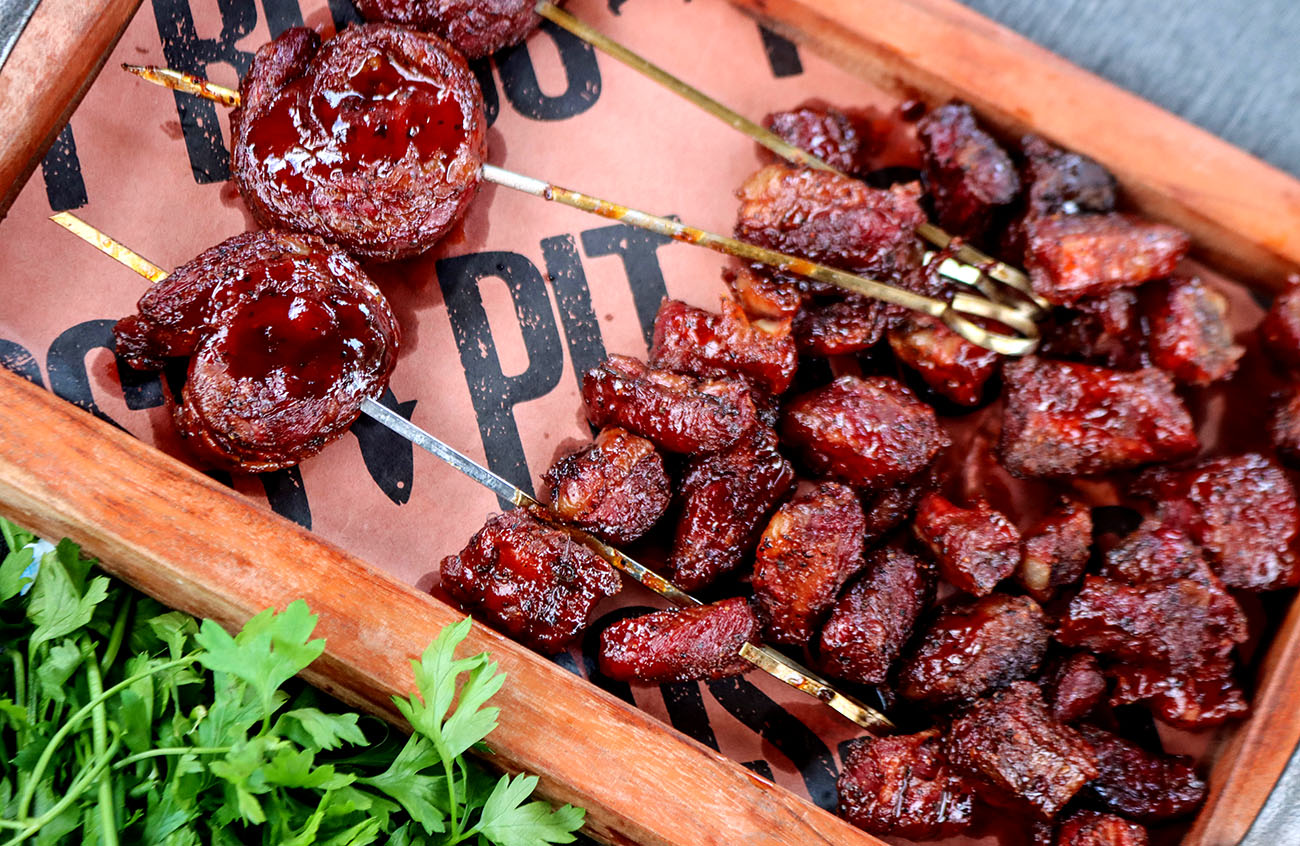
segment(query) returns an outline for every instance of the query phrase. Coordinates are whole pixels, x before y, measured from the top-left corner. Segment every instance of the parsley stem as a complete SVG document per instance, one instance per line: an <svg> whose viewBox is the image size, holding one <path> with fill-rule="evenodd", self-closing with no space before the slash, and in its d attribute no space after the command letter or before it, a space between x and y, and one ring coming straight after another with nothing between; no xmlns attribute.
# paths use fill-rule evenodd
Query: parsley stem
<svg viewBox="0 0 1300 846"><path fill-rule="evenodd" d="M76 778L60 801L55 804L39 817L28 820L20 815L19 821L27 826L15 836L1 846L16 846L37 832L48 823L62 814L64 810L79 799L90 783L96 780L108 765L119 746L119 740L115 739L103 756L92 759L93 763Z"/></svg>
<svg viewBox="0 0 1300 846"><path fill-rule="evenodd" d="M101 664L103 669L106 673L114 664L124 639L127 625L133 609L135 596L131 593L127 593L115 618Z"/></svg>
<svg viewBox="0 0 1300 846"><path fill-rule="evenodd" d="M113 805L113 790L111 769L103 768L98 778L97 807L100 816L101 842L104 846L118 846L118 827ZM87 689L92 700L103 693L103 680L99 662L90 637L83 637L83 647L86 653ZM104 702L100 701L92 711L92 741L94 752L97 757L104 755L108 747L107 734L107 711Z"/></svg>
<svg viewBox="0 0 1300 846"><path fill-rule="evenodd" d="M131 755L113 764L113 769L118 770L142 760L158 757L191 754L199 755L206 754L224 754L229 752L234 748L229 746L219 747L174 747L156 748Z"/></svg>

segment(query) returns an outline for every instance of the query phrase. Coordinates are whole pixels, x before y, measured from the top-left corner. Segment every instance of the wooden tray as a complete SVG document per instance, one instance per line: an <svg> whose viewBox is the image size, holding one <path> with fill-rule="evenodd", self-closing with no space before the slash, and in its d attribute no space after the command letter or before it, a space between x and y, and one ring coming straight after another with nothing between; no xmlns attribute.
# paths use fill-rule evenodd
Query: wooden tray
<svg viewBox="0 0 1300 846"><path fill-rule="evenodd" d="M395 719L388 697L413 687L408 662L457 612L245 500L225 487L7 372L0 372L0 510L48 537L71 536L103 560L107 570L175 607L235 626L262 608L302 597L319 613L328 648L309 679L358 707ZM1239 278L1275 284L1300 263L1300 183L947 0L736 0L771 25L890 88L934 102L961 95L1008 132L1030 129L1100 159L1118 175L1139 208L1193 231L1203 259ZM485 628L475 627L469 647L492 650L511 680L502 693L503 721L493 738L497 765L540 773L545 796L586 806L594 835L613 843L671 844L742 843L792 844L880 842ZM132 0L45 0L0 78L0 113L13 129L0 149L0 191L9 199L73 107L134 8ZM1253 719L1223 735L1211 781L1213 792L1187 843L1228 846L1243 836L1300 737L1300 608L1294 605L1263 666ZM35 70L63 67L58 84L32 79Z"/></svg>

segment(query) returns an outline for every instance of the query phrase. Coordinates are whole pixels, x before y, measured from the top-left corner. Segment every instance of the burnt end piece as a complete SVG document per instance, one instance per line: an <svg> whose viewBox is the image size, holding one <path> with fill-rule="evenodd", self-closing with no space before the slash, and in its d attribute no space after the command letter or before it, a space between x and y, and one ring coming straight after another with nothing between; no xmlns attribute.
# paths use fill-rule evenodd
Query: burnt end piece
<svg viewBox="0 0 1300 846"><path fill-rule="evenodd" d="M883 336L890 319L889 307L883 302L855 296L831 303L806 305L799 313L794 322L794 336L799 352L809 355L825 357L863 352L878 343Z"/></svg>
<svg viewBox="0 0 1300 846"><path fill-rule="evenodd" d="M541 19L534 11L535 4L529 0L438 0L434 3L423 0L356 0L357 11L368 21L387 21L422 30L432 31L450 41L462 54L471 59L487 57L505 47L519 43L540 24Z"/></svg>
<svg viewBox="0 0 1300 846"><path fill-rule="evenodd" d="M933 391L960 405L975 406L984 398L985 385L997 371L1001 358L998 354L965 340L936 319L925 315L913 314L887 333L889 344L898 360L916 372Z"/></svg>
<svg viewBox="0 0 1300 846"><path fill-rule="evenodd" d="M1029 135L1022 138L1021 145L1026 160L1020 175L1026 188L1026 209L1029 216L1040 217L1061 213L1076 214L1083 212L1110 212L1115 208L1116 184L1113 176L1094 160L1080 154L1063 150L1037 136Z"/></svg>
<svg viewBox="0 0 1300 846"><path fill-rule="evenodd" d="M1140 526L1106 554L1100 576L1134 585L1171 579L1191 579L1207 586L1215 579L1202 551L1181 528L1149 517Z"/></svg>
<svg viewBox="0 0 1300 846"><path fill-rule="evenodd" d="M575 453L559 459L544 475L552 510L566 520L616 545L630 543L645 534L663 514L671 501L670 483L662 458L651 442L617 427L609 427L600 432L593 443Z"/></svg>
<svg viewBox="0 0 1300 846"><path fill-rule="evenodd" d="M811 470L833 476L865 491L878 492L913 478L951 443L937 422L933 409L916 399L908 389L889 377L859 378L845 375L830 384L795 398L786 407L781 426L782 442L796 449Z"/></svg>
<svg viewBox="0 0 1300 846"><path fill-rule="evenodd" d="M854 742L845 758L837 783L839 797L838 814L853 824L873 834L917 840L941 839L958 835L970 825L974 808L974 789L967 779L954 773L945 759L938 731L930 730L913 735L863 738Z"/></svg>
<svg viewBox="0 0 1300 846"><path fill-rule="evenodd" d="M917 536L932 552L943 577L957 588L976 596L988 596L1000 581L1013 573L1020 561L1020 536L1013 523L983 500L976 501L972 508L959 508L938 493L930 493L919 502L913 528Z"/></svg>
<svg viewBox="0 0 1300 846"><path fill-rule="evenodd" d="M904 664L899 677L899 693L906 699L937 705L969 701L990 690L1030 676L1036 672L1046 653L1050 636L1046 615L1032 598L995 594L979 600L962 602L943 610L929 626Z"/></svg>
<svg viewBox="0 0 1300 846"><path fill-rule="evenodd" d="M788 143L814 155L823 162L841 173L854 174L863 169L866 151L864 140L853 120L837 109L803 106L795 109L768 114L762 123L765 127Z"/></svg>
<svg viewBox="0 0 1300 846"><path fill-rule="evenodd" d="M1085 784L1100 775L1094 750L1079 733L1053 719L1044 704L1038 687L1028 682L1017 682L1010 687L974 704L950 726L945 737L945 752L955 767L979 779L990 791L980 793L982 798L1027 809L1040 819L1051 820Z"/></svg>
<svg viewBox="0 0 1300 846"><path fill-rule="evenodd" d="M723 277L732 295L748 317L755 321L762 319L780 321L795 317L803 304L806 292L803 279L782 274L762 265L742 265L737 268L724 269Z"/></svg>
<svg viewBox="0 0 1300 846"><path fill-rule="evenodd" d="M1021 189L1018 175L1009 155L989 134L979 127L969 106L961 103L950 103L929 113L917 125L917 134L923 146L926 183L934 199L939 225L952 234L976 240L987 231L998 208L1010 204Z"/></svg>
<svg viewBox="0 0 1300 846"><path fill-rule="evenodd" d="M1052 321L1044 330L1040 352L1045 357L1071 360L1123 370L1133 370L1152 365L1147 350L1146 332L1139 307L1139 290L1123 288L1100 297L1083 298L1066 308L1058 308L1053 312Z"/></svg>
<svg viewBox="0 0 1300 846"><path fill-rule="evenodd" d="M759 621L745 598L730 598L712 604L657 612L620 621L606 628L600 636L599 668L604 675L615 680L654 683L713 679L744 673L753 666L738 654L744 643L758 639Z"/></svg>
<svg viewBox="0 0 1300 846"><path fill-rule="evenodd" d="M1148 833L1143 826L1112 814L1105 814L1085 809L1074 812L1059 824L1054 846L1148 846Z"/></svg>
<svg viewBox="0 0 1300 846"><path fill-rule="evenodd" d="M835 605L821 631L818 651L822 668L832 675L866 684L884 684L927 603L931 590L930 578L926 568L919 559L894 547L886 547L871 554L867 573L851 585Z"/></svg>
<svg viewBox="0 0 1300 846"><path fill-rule="evenodd" d="M1024 223L1026 243L1024 264L1036 294L1053 304L1068 305L1082 298L1104 295L1117 288L1133 286L1171 275L1190 246L1190 240L1184 232L1173 227L1118 214L1051 215Z"/></svg>
<svg viewBox="0 0 1300 846"><path fill-rule="evenodd" d="M1186 674L1171 674L1167 668L1158 664L1117 664L1107 669L1116 682L1109 701L1115 706L1142 702L1159 718L1173 726L1194 731L1215 727L1246 716L1250 709L1243 693L1233 677L1234 668L1231 659L1210 659Z"/></svg>
<svg viewBox="0 0 1300 846"><path fill-rule="evenodd" d="M757 424L757 412L748 388L738 382L727 380L705 381L649 367L643 362L627 356L611 355L599 366L586 372L583 381L583 395L589 419L597 426L618 425L646 437L665 451L683 453L705 453L725 449L736 443Z"/></svg>
<svg viewBox="0 0 1300 846"><path fill-rule="evenodd" d="M1199 444L1190 414L1174 391L1172 380L1162 371L1149 368L1134 372L1122 372L1079 364L1028 358L1009 363L1004 369L1007 398L999 447L1002 463L1010 472L1021 477L1065 477L1096 474L1135 467L1146 463L1173 460L1192 454Z"/></svg>
<svg viewBox="0 0 1300 846"><path fill-rule="evenodd" d="M1067 657L1057 660L1049 667L1040 680L1044 698L1048 702L1053 717L1063 723L1072 723L1091 713L1105 698L1107 691L1107 683L1096 657L1089 653L1075 653Z"/></svg>
<svg viewBox="0 0 1300 846"><path fill-rule="evenodd" d="M1182 817L1192 813L1205 801L1207 783L1198 776L1189 757L1150 752L1110 732L1090 726L1080 726L1078 730L1093 747L1097 756L1100 775L1088 785L1087 790L1101 801L1110 811L1139 821L1150 822Z"/></svg>
<svg viewBox="0 0 1300 846"><path fill-rule="evenodd" d="M835 602L844 584L863 567L865 520L857 495L848 487L834 482L823 484L797 496L780 507L772 517L758 544L753 581L754 596L768 637L778 643L803 644L808 642L827 611Z"/></svg>
<svg viewBox="0 0 1300 846"><path fill-rule="evenodd" d="M708 378L728 377L745 379L774 394L781 394L789 387L797 367L797 354L789 322L752 322L735 302L723 299L720 314L693 307L677 300L665 299L661 304L655 322L650 361L651 367Z"/></svg>
<svg viewBox="0 0 1300 846"><path fill-rule="evenodd" d="M1232 330L1227 320L1228 302L1223 294L1195 278L1161 281L1141 289L1141 311L1147 327L1147 344L1152 364L1172 374L1180 383L1204 386L1224 379L1234 373L1245 349L1234 344Z"/></svg>
<svg viewBox="0 0 1300 846"><path fill-rule="evenodd" d="M1041 519L1024 535L1019 577L1026 590L1040 602L1045 602L1052 598L1059 588L1076 583L1082 576L1089 559L1092 540L1092 522L1090 508L1077 501L1068 499Z"/></svg>
<svg viewBox="0 0 1300 846"><path fill-rule="evenodd" d="M561 531L542 524L520 508L494 517L473 536L462 552L444 558L440 564L441 587L457 601L510 636L531 647L550 654L562 649L585 630L592 610L601 599L616 594L622 586L618 575L605 561Z"/></svg>
<svg viewBox="0 0 1300 846"><path fill-rule="evenodd" d="M1290 287L1275 297L1260 326L1259 331L1265 347L1291 376L1300 376L1300 276L1293 276L1289 278Z"/></svg>

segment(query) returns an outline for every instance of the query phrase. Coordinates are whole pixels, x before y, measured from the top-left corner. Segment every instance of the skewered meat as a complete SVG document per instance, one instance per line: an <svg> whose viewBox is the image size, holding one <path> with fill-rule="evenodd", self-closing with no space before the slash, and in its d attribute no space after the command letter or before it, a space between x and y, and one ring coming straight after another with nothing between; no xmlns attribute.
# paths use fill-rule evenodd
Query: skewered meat
<svg viewBox="0 0 1300 846"><path fill-rule="evenodd" d="M1052 819L1087 782L1099 775L1095 752L1079 733L1053 719L1044 704L1038 687L1028 682L1016 682L1009 687L977 702L952 723L945 737L945 752L955 768L977 778L991 790L980 793L981 798L1003 802L1026 809L1042 820Z"/></svg>
<svg viewBox="0 0 1300 846"><path fill-rule="evenodd" d="M543 477L550 492L550 505L553 511L568 522L593 533L612 544L624 544L635 540L647 532L664 513L671 500L670 480L664 468L663 460L651 442L616 426L601 430L592 444L557 461Z"/></svg>
<svg viewBox="0 0 1300 846"><path fill-rule="evenodd" d="M970 825L974 808L974 786L965 778L955 773L945 760L938 731L930 730L913 735L861 738L853 742L845 758L837 783L839 798L838 813L853 824L873 834L917 840L930 840L956 836Z"/></svg>
<svg viewBox="0 0 1300 846"><path fill-rule="evenodd" d="M1020 175L1025 186L1027 213L1034 217L1087 212L1111 212L1115 206L1116 185L1113 176L1094 160L1081 154L1065 151L1034 135L1026 135L1020 143L1026 160Z"/></svg>
<svg viewBox="0 0 1300 846"><path fill-rule="evenodd" d="M1172 227L1118 214L1080 214L1052 216L1025 221L1025 269L1029 273L1035 293L1052 303L1069 305L1083 297L1103 295L1119 287L1132 286L1170 275L1189 248L1190 240L1185 233Z"/></svg>
<svg viewBox="0 0 1300 846"><path fill-rule="evenodd" d="M588 371L583 379L583 395L589 419L597 426L615 424L642 435L669 452L703 453L726 449L738 441L757 424L757 413L748 388L733 380L701 380L653 368L629 356L611 355L599 366Z"/></svg>
<svg viewBox="0 0 1300 846"><path fill-rule="evenodd" d="M886 547L871 554L866 574L851 585L835 605L820 634L819 651L822 666L828 673L854 681L869 684L883 684L926 605L931 589L928 571L919 559L895 547Z"/></svg>
<svg viewBox="0 0 1300 846"><path fill-rule="evenodd" d="M842 112L832 107L816 107L807 105L791 110L768 114L762 125L788 143L810 153L832 168L848 175L857 174L865 168L866 145L854 121Z"/></svg>
<svg viewBox="0 0 1300 846"><path fill-rule="evenodd" d="M828 481L797 496L780 507L770 520L758 545L753 581L755 599L769 639L778 643L805 644L811 639L817 625L834 603L844 584L863 567L865 520L861 506L854 492L844 485Z"/></svg>
<svg viewBox="0 0 1300 846"><path fill-rule="evenodd" d="M1229 305L1225 296L1195 278L1160 281L1141 290L1142 311L1148 331L1147 343L1152 364L1172 374L1179 382L1194 385L1206 385L1226 378L1235 371L1245 348L1233 344L1232 332L1226 318Z"/></svg>
<svg viewBox="0 0 1300 846"><path fill-rule="evenodd" d="M757 640L760 626L751 606L745 598L730 598L708 605L661 611L620 621L601 632L599 662L601 672L612 679L653 683L712 679L744 673L753 666L738 653L745 642Z"/></svg>
<svg viewBox="0 0 1300 846"><path fill-rule="evenodd" d="M793 379L797 365L797 354L789 321L751 321L737 304L724 298L720 313L711 313L676 300L664 299L656 318L650 360L651 367L708 378L741 378L777 395L784 393Z"/></svg>
<svg viewBox="0 0 1300 846"><path fill-rule="evenodd" d="M673 580L686 591L695 590L736 569L753 551L768 516L794 487L794 470L778 451L775 432L760 426L726 452L694 458L688 465L681 482L682 509L669 562L673 572Z"/></svg>
<svg viewBox="0 0 1300 846"><path fill-rule="evenodd" d="M741 203L736 230L738 239L853 271L886 277L900 276L920 265L921 251L913 230L927 219L919 204L920 186L914 183L885 189L874 189L862 182L833 173L774 164L756 171L738 191Z"/></svg>
<svg viewBox="0 0 1300 846"><path fill-rule="evenodd" d="M1206 798L1207 783L1197 775L1190 758L1150 752L1112 733L1090 726L1080 726L1078 730L1096 751L1100 775L1088 784L1087 791L1096 796L1111 811L1146 823L1184 816L1196 810Z"/></svg>
<svg viewBox="0 0 1300 846"><path fill-rule="evenodd" d="M240 234L204 252L149 288L138 303L138 313L116 323L116 349L134 368L161 369L168 358L191 356L181 402L173 409L177 426L196 455L219 467L240 471L266 471L291 466L313 455L344 432L359 416L362 399L380 395L394 366L399 340L398 324L386 300L356 262L340 250L311 235L262 231Z"/></svg>
<svg viewBox="0 0 1300 846"><path fill-rule="evenodd" d="M355 5L365 20L390 22L434 33L446 39L467 58L481 58L522 41L540 24L541 19L534 11L535 3L531 0L355 0Z"/></svg>
<svg viewBox="0 0 1300 846"><path fill-rule="evenodd" d="M782 442L795 449L813 472L828 474L869 492L878 492L914 477L951 443L938 425L933 409L917 400L908 388L887 377L858 378L844 375L832 383L795 398L787 405L782 421Z"/></svg>
<svg viewBox="0 0 1300 846"><path fill-rule="evenodd" d="M477 191L486 150L486 122L481 91L465 60L442 39L386 23L350 27L323 44L312 30L292 29L261 48L241 86L242 107L233 112L232 168L241 194L258 223L317 234L365 258L388 260L418 255L432 247L460 218Z"/></svg>
<svg viewBox="0 0 1300 846"><path fill-rule="evenodd" d="M1061 723L1072 723L1091 713L1105 697L1108 688L1096 657L1088 653L1075 653L1061 660L1056 661L1044 674L1040 682L1045 700L1049 705L1053 717Z"/></svg>
<svg viewBox="0 0 1300 846"><path fill-rule="evenodd" d="M1148 834L1143 826L1118 816L1083 809L1073 813L1059 825L1054 846L1148 846Z"/></svg>
<svg viewBox="0 0 1300 846"><path fill-rule="evenodd" d="M732 294L747 316L754 320L783 320L794 317L799 311L805 297L805 287L798 278L775 272L765 266L743 265L738 268L728 268L724 273L724 280Z"/></svg>
<svg viewBox="0 0 1300 846"><path fill-rule="evenodd" d="M983 399L985 385L997 371L1001 359L998 354L965 340L935 318L910 312L901 324L890 329L887 336L890 346L898 360L918 373L927 385L937 393L960 405L975 406Z"/></svg>
<svg viewBox="0 0 1300 846"><path fill-rule="evenodd" d="M1001 463L1019 477L1064 477L1095 474L1184 457L1195 451L1199 444L1188 412L1174 391L1172 381L1165 372L1149 368L1130 373L1071 363L1028 358L1008 363L1004 370L1007 397L1000 443Z"/></svg>
<svg viewBox="0 0 1300 846"><path fill-rule="evenodd" d="M1297 504L1295 491L1283 470L1275 462L1256 453L1203 461L1186 470L1152 469L1141 476L1134 491L1156 501L1161 519L1183 530L1206 551L1217 574L1227 586L1247 590L1268 590L1294 585L1300 580L1300 565L1292 548L1300 529L1300 508Z"/></svg>
<svg viewBox="0 0 1300 846"><path fill-rule="evenodd" d="M867 350L880 341L890 320L890 308L883 302L855 296L851 296L839 301L805 306L794 320L794 335L798 350L804 354L823 357L850 354Z"/></svg>
<svg viewBox="0 0 1300 846"><path fill-rule="evenodd" d="M1147 519L1118 545L1106 553L1101 576L1133 585L1171 579L1190 579L1204 585L1212 584L1214 577L1201 549L1179 527L1154 519Z"/></svg>
<svg viewBox="0 0 1300 846"><path fill-rule="evenodd" d="M938 493L930 493L919 502L914 524L915 534L932 552L943 577L957 588L976 596L987 596L1001 580L1012 574L1020 563L1020 536L1014 525L982 499L975 502L972 508L959 508Z"/></svg>
<svg viewBox="0 0 1300 846"><path fill-rule="evenodd" d="M1286 389L1275 407L1271 423L1271 432L1272 442L1282 459L1292 466L1300 465L1300 386L1293 386Z"/></svg>
<svg viewBox="0 0 1300 846"><path fill-rule="evenodd" d="M1288 280L1289 288L1276 296L1260 326L1260 332L1265 346L1277 361L1292 375L1300 375L1300 276L1293 275Z"/></svg>
<svg viewBox="0 0 1300 846"><path fill-rule="evenodd" d="M1047 602L1059 588L1076 583L1082 576L1089 559L1092 537L1092 521L1090 509L1078 501L1066 499L1058 507L1038 521L1031 530L1024 535L1019 578L1028 592L1040 602Z"/></svg>
<svg viewBox="0 0 1300 846"><path fill-rule="evenodd" d="M999 209L1011 203L1019 193L1020 183L1016 169L1006 151L978 125L968 104L953 102L932 111L917 124L917 134L924 148L924 172L927 185L934 199L939 225L952 234L969 239L979 239L985 234Z"/></svg>
<svg viewBox="0 0 1300 846"><path fill-rule="evenodd" d="M445 557L440 564L441 587L471 612L476 613L510 636L531 647L549 654L561 650L585 630L597 602L620 591L621 581L610 565L560 530L543 524L520 508L493 517L471 539L462 552Z"/></svg>
<svg viewBox="0 0 1300 846"><path fill-rule="evenodd" d="M1046 653L1050 634L1045 613L1031 598L994 594L979 600L960 602L945 609L929 626L902 668L899 681L899 693L906 699L937 705L968 701L990 690L1030 676L1037 670Z"/></svg>

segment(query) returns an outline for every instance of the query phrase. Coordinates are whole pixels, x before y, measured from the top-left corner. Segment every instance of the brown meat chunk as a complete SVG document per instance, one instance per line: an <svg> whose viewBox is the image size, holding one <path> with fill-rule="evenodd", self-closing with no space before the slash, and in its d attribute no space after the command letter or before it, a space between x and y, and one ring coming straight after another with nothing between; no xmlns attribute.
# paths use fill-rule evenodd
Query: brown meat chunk
<svg viewBox="0 0 1300 846"><path fill-rule="evenodd" d="M1083 297L1103 295L1116 288L1134 286L1170 275L1190 247L1190 238L1177 228L1118 214L1080 214L1051 216L1027 221L1024 225L1026 235L1025 268L1029 273L1035 293L1052 303L1069 305Z"/></svg>
<svg viewBox="0 0 1300 846"><path fill-rule="evenodd" d="M1088 653L1075 653L1065 658L1057 661L1045 673L1040 683L1043 690L1044 699L1048 702L1053 717L1061 723L1071 723L1091 713L1106 696L1107 685L1096 657Z"/></svg>
<svg viewBox="0 0 1300 846"><path fill-rule="evenodd" d="M1080 726L1078 730L1096 751L1100 775L1088 785L1087 790L1098 798L1111 812L1144 822L1152 822L1185 816L1195 811L1206 798L1207 783L1196 774L1191 758L1150 752L1112 733L1090 726Z"/></svg>
<svg viewBox="0 0 1300 846"><path fill-rule="evenodd" d="M959 589L976 596L987 596L1000 581L1014 572L1020 562L1020 535L1014 525L982 499L975 502L972 508L959 508L938 493L930 493L918 505L914 526L916 536L931 550L945 579Z"/></svg>
<svg viewBox="0 0 1300 846"><path fill-rule="evenodd" d="M1148 834L1143 826L1118 816L1087 810L1080 810L1073 813L1061 823L1058 829L1055 846L1148 846Z"/></svg>
<svg viewBox="0 0 1300 846"><path fill-rule="evenodd" d="M1300 528L1300 511L1294 489L1284 471L1271 459L1254 453L1206 460L1184 470L1156 468L1143 473L1134 490L1155 500L1161 520L1184 531L1205 550L1216 572L1228 587L1257 591L1292 586L1300 582L1300 569L1293 547Z"/></svg>
<svg viewBox="0 0 1300 846"><path fill-rule="evenodd" d="M788 143L810 153L832 168L846 174L854 174L863 169L866 144L853 120L833 107L816 107L807 105L791 110L768 114L764 120L763 125Z"/></svg>
<svg viewBox="0 0 1300 846"><path fill-rule="evenodd" d="M449 41L469 59L486 57L505 47L519 43L540 24L541 19L534 11L535 3L530 0L355 0L358 12L368 21L385 21L436 33Z"/></svg>
<svg viewBox="0 0 1300 846"><path fill-rule="evenodd" d="M1170 373L1182 384L1207 385L1232 375L1245 349L1234 344L1232 330L1227 320L1228 302L1225 296L1194 277L1157 282L1141 290L1141 308L1148 332L1147 343L1152 364Z"/></svg>
<svg viewBox="0 0 1300 846"><path fill-rule="evenodd" d="M1190 414L1174 391L1172 381L1165 372L1149 368L1130 373L1031 357L1008 363L1004 368L1007 398L999 447L1003 466L1019 477L1065 477L1096 474L1135 467L1150 462L1175 460L1193 453L1199 445Z"/></svg>
<svg viewBox="0 0 1300 846"><path fill-rule="evenodd" d="M945 752L955 767L978 778L991 792L980 797L1026 809L1041 820L1052 819L1085 784L1099 774L1095 753L1079 733L1053 719L1044 704L1038 687L1028 682L1016 682L1009 688L977 702L952 723L945 738Z"/></svg>
<svg viewBox="0 0 1300 846"><path fill-rule="evenodd" d="M883 189L870 188L866 183L832 173L773 164L756 171L737 191L741 201L735 235L742 240L823 263L884 277L898 276L920 265L921 251L913 230L927 220L919 203L921 188L915 183Z"/></svg>
<svg viewBox="0 0 1300 846"><path fill-rule="evenodd" d="M682 507L669 563L676 583L684 590L692 591L710 584L719 577L736 569L752 552L767 518L794 486L794 468L778 453L775 432L760 427L728 451L692 459L683 476L680 489Z"/></svg>
<svg viewBox="0 0 1300 846"><path fill-rule="evenodd" d="M627 356L611 355L599 366L588 371L583 379L583 395L589 419L597 426L618 425L648 438L663 450L688 454L713 452L734 445L757 424L757 413L749 391L743 384L730 380L701 380L649 367L641 361Z"/></svg>
<svg viewBox="0 0 1300 846"><path fill-rule="evenodd" d="M887 547L871 553L867 573L851 585L835 605L820 634L819 651L822 666L828 673L857 682L868 684L884 684L894 663L898 658L929 598L931 587L927 569L919 559L895 547Z"/></svg>
<svg viewBox="0 0 1300 846"><path fill-rule="evenodd" d="M960 405L975 406L983 399L985 385L997 371L1001 358L998 354L965 340L936 319L925 315L912 314L899 325L890 329L887 336L890 346L898 360L915 371L933 391Z"/></svg>
<svg viewBox="0 0 1300 846"><path fill-rule="evenodd" d="M618 592L622 586L618 575L609 564L556 528L545 526L520 508L491 518L460 553L445 557L440 564L441 587L463 606L522 643L549 654L560 651L582 633L597 602Z"/></svg>
<svg viewBox="0 0 1300 846"><path fill-rule="evenodd" d="M1153 519L1147 519L1138 528L1115 547L1107 552L1101 573L1104 577L1134 585L1171 579L1190 579L1204 585L1211 584L1215 580L1202 551L1181 528Z"/></svg>
<svg viewBox="0 0 1300 846"><path fill-rule="evenodd" d="M1271 421L1271 432L1272 442L1282 459L1293 467L1300 465L1300 386L1294 386L1286 389L1283 393L1280 401L1276 404Z"/></svg>
<svg viewBox="0 0 1300 846"><path fill-rule="evenodd" d="M916 399L906 387L887 377L858 378L844 375L830 384L797 397L789 403L783 415L781 433L783 442L798 451L809 468L816 472L828 474L867 491L878 492L916 476L950 443L930 407Z"/></svg>
<svg viewBox="0 0 1300 846"><path fill-rule="evenodd" d="M651 367L708 378L738 377L757 385L774 394L783 394L792 381L797 365L797 355L789 321L750 321L738 304L723 298L720 313L711 313L676 300L666 299L662 302L655 322L650 361Z"/></svg>
<svg viewBox="0 0 1300 846"><path fill-rule="evenodd" d="M1300 375L1300 274L1289 277L1289 287L1275 297L1259 329L1265 347L1281 365L1293 375Z"/></svg>
<svg viewBox="0 0 1300 846"><path fill-rule="evenodd" d="M853 742L845 758L837 784L839 795L838 814L853 824L873 834L917 840L933 840L956 836L970 825L974 808L974 789L966 779L954 773L944 758L939 731L930 730L913 735L863 738Z"/></svg>
<svg viewBox="0 0 1300 846"><path fill-rule="evenodd" d="M670 482L662 458L651 442L617 427L608 427L600 432L592 444L557 461L545 474L543 479L549 491L551 509L567 521L597 535L615 545L629 543L644 535L664 513L671 500Z"/></svg>
<svg viewBox="0 0 1300 846"><path fill-rule="evenodd" d="M864 511L867 520L866 543L870 545L887 536L911 516L920 500L927 494L936 489L942 480L937 464L932 463L912 477L864 499Z"/></svg>
<svg viewBox="0 0 1300 846"><path fill-rule="evenodd" d="M1210 660L1187 673L1176 674L1157 664L1115 665L1109 670L1116 683L1110 701L1114 706L1142 702L1158 717L1171 725L1188 730L1197 731L1221 725L1228 721L1246 716L1250 709L1243 693L1233 677L1233 662L1227 658Z"/></svg>
<svg viewBox="0 0 1300 846"><path fill-rule="evenodd" d="M1041 519L1024 535L1019 576L1027 591L1042 603L1052 598L1060 587L1074 584L1081 578L1089 559L1092 540L1092 522L1090 509L1084 504L1071 499L1067 499Z"/></svg>
<svg viewBox="0 0 1300 846"><path fill-rule="evenodd" d="M1133 370L1150 365L1144 326L1138 304L1139 291L1125 287L1100 297L1083 298L1067 308L1058 308L1053 313L1053 322L1044 328L1040 354L1050 358L1062 358L1124 370Z"/></svg>
<svg viewBox="0 0 1300 846"><path fill-rule="evenodd" d="M780 507L772 517L758 544L753 581L754 597L769 639L778 643L805 644L811 639L816 627L836 600L843 585L862 568L865 521L861 505L851 488L829 481L798 495Z"/></svg>
<svg viewBox="0 0 1300 846"><path fill-rule="evenodd" d="M824 357L856 353L869 349L880 341L890 320L890 310L884 302L859 297L849 297L840 301L805 306L794 320L794 335L798 349L802 354Z"/></svg>
<svg viewBox="0 0 1300 846"><path fill-rule="evenodd" d="M917 123L917 134L923 146L926 185L934 199L939 225L950 233L970 239L978 239L988 230L998 209L1011 203L1020 191L1020 181L1015 167L1006 151L978 125L968 104L953 102L932 111Z"/></svg>
<svg viewBox="0 0 1300 846"><path fill-rule="evenodd" d="M763 266L742 265L738 268L729 268L724 271L724 280L733 296L748 317L754 320L782 320L795 317L805 299L805 290L797 278L776 272Z"/></svg>
<svg viewBox="0 0 1300 846"><path fill-rule="evenodd" d="M935 705L968 701L990 690L1027 677L1036 672L1046 653L1050 634L1045 613L1031 598L995 594L979 600L962 602L945 609L930 625L905 663L900 674L899 692L904 698Z"/></svg>
<svg viewBox="0 0 1300 846"><path fill-rule="evenodd" d="M742 674L753 666L738 654L744 643L757 640L759 633L759 621L745 598L731 598L707 605L660 611L620 621L606 628L600 636L599 668L604 675L615 680L651 683L706 680Z"/></svg>
<svg viewBox="0 0 1300 846"><path fill-rule="evenodd" d="M1027 213L1034 217L1085 212L1111 212L1115 207L1116 187L1114 177L1093 159L1074 152L1068 152L1056 147L1038 136L1028 135L1020 143L1026 159L1021 171L1022 182L1026 185Z"/></svg>

